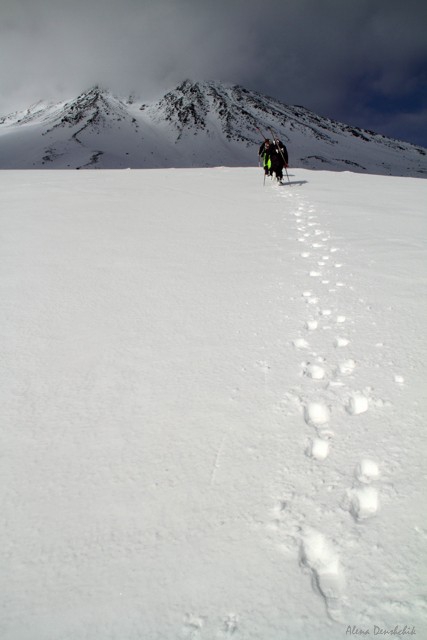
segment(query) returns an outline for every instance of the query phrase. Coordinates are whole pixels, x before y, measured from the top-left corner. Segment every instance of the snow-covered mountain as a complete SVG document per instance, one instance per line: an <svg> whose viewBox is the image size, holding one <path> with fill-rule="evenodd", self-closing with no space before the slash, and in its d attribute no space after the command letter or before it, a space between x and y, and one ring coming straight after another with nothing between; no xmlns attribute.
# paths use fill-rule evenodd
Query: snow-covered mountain
<svg viewBox="0 0 427 640"><path fill-rule="evenodd" d="M427 149L322 117L300 106L290 106L254 91L250 91L240 86L209 82L192 82L187 80L155 102L142 104L131 98L119 98L96 86L72 100L55 104L39 102L23 112L14 113L0 118L0 169L38 169L97 168L147 168L233 166L252 166L257 164L258 147L262 139L259 129L268 137L272 128L289 148L290 165L313 169L344 170L390 175L427 177Z"/></svg>

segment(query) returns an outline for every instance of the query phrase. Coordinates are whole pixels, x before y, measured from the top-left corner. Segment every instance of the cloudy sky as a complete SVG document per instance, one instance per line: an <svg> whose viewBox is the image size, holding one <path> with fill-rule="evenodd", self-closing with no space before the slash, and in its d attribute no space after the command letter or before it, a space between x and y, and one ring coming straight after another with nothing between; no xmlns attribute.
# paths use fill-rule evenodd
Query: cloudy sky
<svg viewBox="0 0 427 640"><path fill-rule="evenodd" d="M41 99L68 99L97 82L122 96L133 92L144 100L156 98L185 78L231 82L265 93L289 104L300 104L320 114L427 146L427 0L0 0L0 113L7 113Z"/></svg>

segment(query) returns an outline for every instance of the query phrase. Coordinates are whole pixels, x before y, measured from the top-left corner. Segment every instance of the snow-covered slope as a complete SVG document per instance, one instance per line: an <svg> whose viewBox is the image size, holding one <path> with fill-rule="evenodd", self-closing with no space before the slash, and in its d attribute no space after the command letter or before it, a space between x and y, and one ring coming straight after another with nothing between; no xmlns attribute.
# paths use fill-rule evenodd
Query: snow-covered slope
<svg viewBox="0 0 427 640"><path fill-rule="evenodd" d="M284 640L341 640L352 635L402 636L426 637L425 554L425 450L427 345L425 340L427 246L425 228L427 181L307 170L291 171L292 186L263 186L259 168L146 171L45 172L0 172L1 327L0 444L0 636L2 640Z"/></svg>
<svg viewBox="0 0 427 640"><path fill-rule="evenodd" d="M65 103L46 105L39 103L22 113L13 114L0 119L0 168L138 168L232 166L252 166L257 164L257 153L261 138L258 128L268 137L271 126L289 148L291 165L315 169L346 170L391 175L427 177L427 153L425 149L321 117L302 107L289 106L271 98L238 86L230 86L218 83L195 83L186 81L158 101L150 104L140 104L131 99L120 99L97 87Z"/></svg>

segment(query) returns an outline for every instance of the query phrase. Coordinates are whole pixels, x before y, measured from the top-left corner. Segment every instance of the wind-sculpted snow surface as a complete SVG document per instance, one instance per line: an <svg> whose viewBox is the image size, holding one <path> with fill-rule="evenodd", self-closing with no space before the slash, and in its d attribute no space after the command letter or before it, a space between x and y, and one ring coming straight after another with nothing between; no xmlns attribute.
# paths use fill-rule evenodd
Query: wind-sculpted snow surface
<svg viewBox="0 0 427 640"><path fill-rule="evenodd" d="M265 184L259 169L224 169L100 172L0 172L2 380L1 391L0 639L5 640L111 639L116 640L262 640L266 639L327 640L407 629L421 639L427 631L423 565L427 532L424 522L425 371L426 251L425 222L426 180L290 170L290 185Z"/></svg>

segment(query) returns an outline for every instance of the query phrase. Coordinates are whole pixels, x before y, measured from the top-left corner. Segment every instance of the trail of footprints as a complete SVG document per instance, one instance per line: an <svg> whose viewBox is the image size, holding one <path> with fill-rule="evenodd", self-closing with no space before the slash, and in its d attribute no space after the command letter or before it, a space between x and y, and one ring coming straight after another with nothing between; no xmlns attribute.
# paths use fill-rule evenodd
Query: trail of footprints
<svg viewBox="0 0 427 640"><path fill-rule="evenodd" d="M345 379L353 374L358 363L351 353L351 342L345 330L348 319L344 313L333 311L339 298L339 292L347 287L340 277L343 263L336 257L340 255L339 247L331 245L329 233L321 228L313 207L300 203L294 213L299 242L303 245L300 257L307 270L307 289L301 292L302 301L306 306L306 318L299 335L293 341L294 347L304 355L300 374L313 381L306 400L301 399L303 419L309 434L305 455L323 465L330 454L335 436L330 404L322 395L322 388L337 389L338 401L342 403L350 421L370 410L370 399L364 392L351 390L346 387ZM345 586L344 574L334 543L316 529L306 526L309 515L307 506L301 505L301 514L294 514L293 526L281 516L288 506L282 499L276 510L276 523L288 528L288 535L299 542L301 568L311 575L312 587L324 600L329 617L339 621ZM361 459L354 471L354 484L345 491L343 502L337 506L345 508L358 524L378 513L379 495L375 485L380 475L378 464L373 460ZM324 331L324 337L337 355L337 363L330 365L324 357L312 351L310 340L320 328ZM332 308L328 305L323 306L322 299L331 299L335 300ZM324 381L320 388L318 381Z"/></svg>
<svg viewBox="0 0 427 640"><path fill-rule="evenodd" d="M202 616L190 613L184 615L182 631L182 640L201 640L205 633L206 632L210 634L213 633L210 637L220 640L227 640L237 636L239 627L238 622L239 622L237 614L232 613L228 614L223 620L216 632L210 627L208 631L206 627L207 619Z"/></svg>

